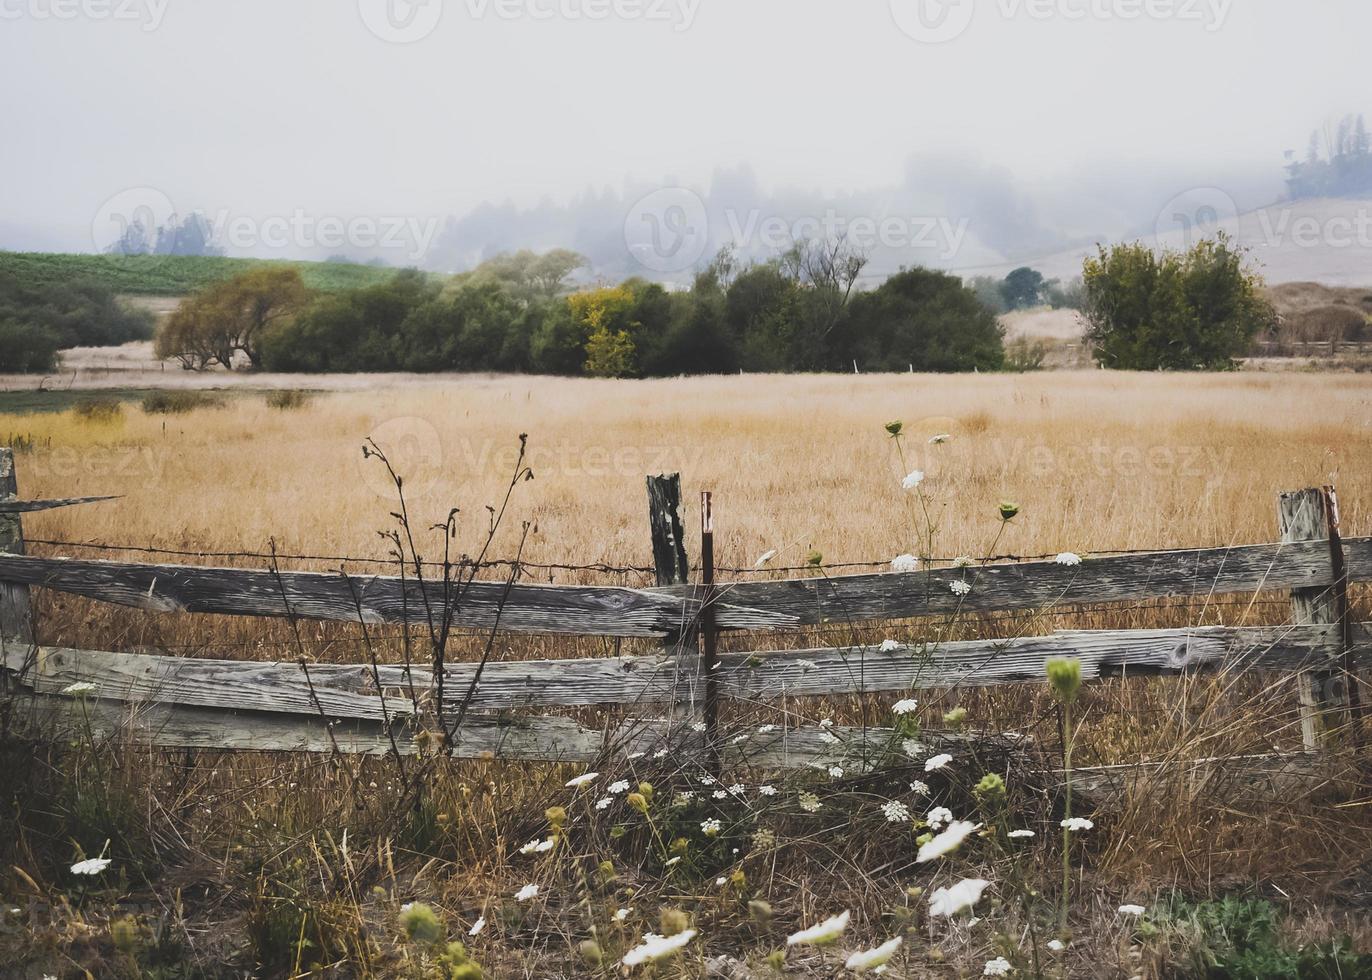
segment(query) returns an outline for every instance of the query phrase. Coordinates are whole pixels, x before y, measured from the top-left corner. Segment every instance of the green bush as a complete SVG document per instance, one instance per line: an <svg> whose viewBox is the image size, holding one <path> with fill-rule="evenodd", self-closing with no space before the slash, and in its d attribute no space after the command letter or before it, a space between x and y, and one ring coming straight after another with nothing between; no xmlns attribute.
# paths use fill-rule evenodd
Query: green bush
<svg viewBox="0 0 1372 980"><path fill-rule="evenodd" d="M123 415L123 404L116 399L104 398L96 398L83 401L74 406L73 411L76 416L86 422L98 424L109 424L122 419Z"/></svg>
<svg viewBox="0 0 1372 980"><path fill-rule="evenodd" d="M47 329L27 323L20 323L8 320L0 320L0 373L43 373L57 369L59 342L57 336Z"/></svg>
<svg viewBox="0 0 1372 980"><path fill-rule="evenodd" d="M1126 370L1230 370L1250 348L1254 337L1274 325L1276 312L1260 293L1262 278L1244 268L1245 252L1231 247L1227 237L1201 241L1188 252L1165 251L1160 254L1141 242L1100 249L1097 257L1086 261L1084 271L1086 338L1097 361L1104 367Z"/></svg>

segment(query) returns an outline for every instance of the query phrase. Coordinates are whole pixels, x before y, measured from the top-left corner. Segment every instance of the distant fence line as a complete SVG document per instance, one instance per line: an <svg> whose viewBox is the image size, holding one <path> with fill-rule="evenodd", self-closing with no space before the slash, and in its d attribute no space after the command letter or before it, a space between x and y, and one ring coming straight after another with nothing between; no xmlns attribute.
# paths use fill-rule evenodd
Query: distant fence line
<svg viewBox="0 0 1372 980"><path fill-rule="evenodd" d="M716 719L720 701L761 701L1043 682L1049 657L1075 656L1087 682L1107 677L1263 670L1297 675L1304 745L1317 749L1335 712L1361 723L1357 663L1372 647L1372 625L1350 620L1348 584L1372 580L1372 538L1342 538L1331 487L1281 494L1279 543L1119 554L1069 564L1047 561L785 579L715 582L711 573L691 582L680 519L680 478L648 478L654 587L539 584L465 579L458 600L445 612L454 627L555 636L650 640L651 655L445 664L441 704L431 704L438 681L429 666L251 661L70 649L36 643L29 589L43 588L146 611L431 626L434 606L451 600L442 583L398 575L212 567L24 555L21 512L106 498L19 502L11 451L0 449L0 674L8 680L12 714L29 720L35 730L72 723L74 700L62 692L75 683L94 685L80 720L102 733L127 732L161 747L382 754L415 752L414 726L429 707L445 722L460 718L450 747L452 756L587 762L611 754L663 751L775 767L841 763L869 767L894 753L896 733L888 729L782 726L724 740ZM992 612L1278 592L1290 595L1288 625L1068 631L1006 639L848 645L804 650L768 649L767 631L884 623ZM653 709L654 713L595 728L571 718L517 712L549 708ZM719 635L731 632L758 633L755 650L713 654ZM920 737L932 744L964 743L971 736L932 732ZM705 524L702 563L713 571L713 527Z"/></svg>

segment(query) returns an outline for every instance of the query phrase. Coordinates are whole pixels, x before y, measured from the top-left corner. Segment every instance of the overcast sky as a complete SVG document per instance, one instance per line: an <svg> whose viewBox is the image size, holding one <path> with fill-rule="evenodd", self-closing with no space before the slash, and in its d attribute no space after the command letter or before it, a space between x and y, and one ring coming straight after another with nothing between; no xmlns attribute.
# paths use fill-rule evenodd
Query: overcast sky
<svg viewBox="0 0 1372 980"><path fill-rule="evenodd" d="M181 208L252 214L461 214L482 202L567 201L584 190L672 180L705 186L716 167L748 164L763 187L840 191L898 183L911 156L932 153L1005 168L1031 193L1100 166L1138 171L1278 172L1284 148L1304 151L1311 129L1322 120L1372 107L1365 42L1372 36L1372 3L1363 0L942 0L444 0L139 0L0 0L0 234L78 249L105 202L129 188L154 187Z"/></svg>

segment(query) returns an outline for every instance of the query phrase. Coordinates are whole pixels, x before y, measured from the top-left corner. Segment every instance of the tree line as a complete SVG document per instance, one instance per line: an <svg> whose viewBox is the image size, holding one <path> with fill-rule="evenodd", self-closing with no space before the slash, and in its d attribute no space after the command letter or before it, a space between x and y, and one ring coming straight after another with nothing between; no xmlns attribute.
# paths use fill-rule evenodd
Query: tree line
<svg viewBox="0 0 1372 980"><path fill-rule="evenodd" d="M385 283L323 296L309 294L294 269L261 270L207 288L184 302L157 336L157 353L197 370L216 364L290 372L461 371L529 372L600 377L642 377L711 373L861 370L870 371L997 371L1004 363L1003 333L994 315L958 277L925 269L904 270L868 292L855 289L865 260L842 243L802 242L770 262L742 265L727 248L699 272L689 290L673 291L642 279L573 289L569 281L585 260L568 250L501 256L444 281L414 270L401 271Z"/></svg>

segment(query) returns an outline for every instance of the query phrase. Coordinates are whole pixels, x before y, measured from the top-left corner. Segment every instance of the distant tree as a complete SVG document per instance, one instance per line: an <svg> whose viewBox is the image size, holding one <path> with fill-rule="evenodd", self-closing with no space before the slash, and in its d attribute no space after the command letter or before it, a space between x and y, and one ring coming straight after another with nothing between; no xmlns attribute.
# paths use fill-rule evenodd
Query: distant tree
<svg viewBox="0 0 1372 980"><path fill-rule="evenodd" d="M223 256L223 250L212 243L213 229L209 221L202 213L195 212L179 220L174 216L158 229L153 252L162 255L197 256Z"/></svg>
<svg viewBox="0 0 1372 980"><path fill-rule="evenodd" d="M912 365L917 370L942 372L1001 369L1004 362L1003 331L995 316L959 278L946 273L918 268L905 270L887 279L878 289L855 295L846 329L855 355L868 371L901 371Z"/></svg>
<svg viewBox="0 0 1372 980"><path fill-rule="evenodd" d="M473 284L492 282L503 284L515 296L525 303L534 303L550 301L567 291L567 280L575 270L587 264L584 256L566 249L554 249L541 255L524 249L512 254L501 254L482 263L477 268L454 277L450 287L454 290Z"/></svg>
<svg viewBox="0 0 1372 980"><path fill-rule="evenodd" d="M1044 275L1028 267L1020 267L1008 274L1002 283L1001 289L1007 308L1013 310L1030 308L1040 305L1045 284Z"/></svg>
<svg viewBox="0 0 1372 980"><path fill-rule="evenodd" d="M987 309L998 316L1009 311L1002 288L1003 281L991 276L977 276L968 281L967 285Z"/></svg>
<svg viewBox="0 0 1372 980"><path fill-rule="evenodd" d="M33 283L13 274L0 272L0 321L8 320L40 327L52 334L61 348L116 345L152 337L153 319L151 313L122 301L109 287L92 280L79 279L48 283Z"/></svg>
<svg viewBox="0 0 1372 980"><path fill-rule="evenodd" d="M263 267L210 286L184 301L165 323L156 340L155 353L160 357L178 359L186 369L202 370L216 361L228 370L233 368L236 355L244 355L253 369L262 367L261 339L266 332L281 320L296 315L306 304L309 295L296 268Z"/></svg>
<svg viewBox="0 0 1372 980"><path fill-rule="evenodd" d="M1085 291L1082 277L1077 277L1064 284L1058 279L1049 280L1044 286L1044 297L1051 308L1055 310L1065 309L1080 310L1085 302Z"/></svg>
<svg viewBox="0 0 1372 980"><path fill-rule="evenodd" d="M1201 241L1187 252L1166 251L1159 255L1141 242L1100 249L1098 256L1087 260L1084 267L1086 339L1101 366L1127 370L1216 370L1232 368L1258 333L1271 329L1276 317L1271 305L1261 296L1262 278L1244 268L1244 254L1222 236Z"/></svg>

